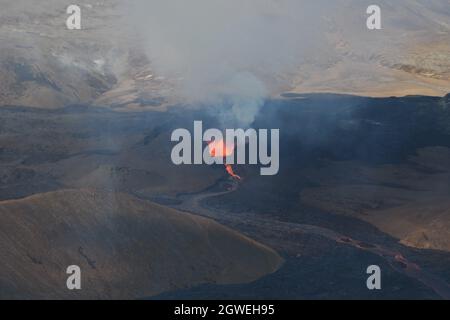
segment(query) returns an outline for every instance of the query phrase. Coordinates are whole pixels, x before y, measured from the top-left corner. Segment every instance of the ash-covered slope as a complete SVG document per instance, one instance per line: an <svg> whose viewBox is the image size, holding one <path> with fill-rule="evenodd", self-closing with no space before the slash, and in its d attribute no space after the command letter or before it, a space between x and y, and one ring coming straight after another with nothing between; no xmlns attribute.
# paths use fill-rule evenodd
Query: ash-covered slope
<svg viewBox="0 0 450 320"><path fill-rule="evenodd" d="M111 0L93 2L85 0L76 2L81 9L81 30L67 30L66 19L70 16L65 12L70 3L52 0L46 0L35 4L25 0L1 3L0 21L0 105L27 106L49 108L58 108L73 104L92 104L105 93L109 93L106 99L99 100L98 105L120 105L123 99L129 103L135 101L140 105L137 82L140 78L142 83L148 71L148 61L140 49L139 43L132 32L125 32L123 12L117 8L121 1ZM146 99L153 107L162 103L162 97L152 97L154 87L160 90L159 84L151 83L146 89L141 99Z"/></svg>
<svg viewBox="0 0 450 320"><path fill-rule="evenodd" d="M294 92L325 92L348 93L370 96L432 95L441 96L450 91L450 6L447 0L422 1L418 0L383 1L339 0L329 2L328 7L322 13L327 25L326 37L329 49L306 59L294 76ZM366 26L366 8L376 3L381 9L382 30L368 30Z"/></svg>
<svg viewBox="0 0 450 320"><path fill-rule="evenodd" d="M0 202L0 289L0 298L136 298L154 295L165 291L188 287L202 283L215 283L224 284L249 282L278 269L283 261L274 251L210 220L170 209L120 193L109 193L86 190L65 190L56 192L35 195L24 199ZM82 290L69 291L66 287L66 268L70 265L79 265L82 272Z"/></svg>
<svg viewBox="0 0 450 320"><path fill-rule="evenodd" d="M320 171L308 173L320 184L320 187L307 188L301 192L301 200L311 206L368 221L384 232L398 239L403 244L417 248L450 251L450 203L448 195L450 191L450 149L442 147L432 147L418 150L418 155L410 158L408 162L399 164L384 165L373 167L365 166L355 162L346 162L326 164Z"/></svg>
<svg viewBox="0 0 450 320"><path fill-rule="evenodd" d="M20 0L1 4L0 23L0 40L2 44L0 48L0 104L54 108L70 104L90 101L105 91L109 90L117 81L118 65L122 60L121 46L113 43L109 36L111 24L111 6L115 1L98 2L95 7L89 6L87 0L79 4L83 10L82 20L86 30L69 31L64 24L68 16L66 12L67 4L52 0L42 1L38 4ZM113 65L109 59L113 54L116 61ZM108 66L105 59L109 60Z"/></svg>
<svg viewBox="0 0 450 320"><path fill-rule="evenodd" d="M163 107L178 102L176 87L184 80L178 77L171 77L159 72L161 66L148 58L147 53L155 50L160 44L139 37L139 33L146 34L146 21L135 22L129 11L116 0L106 0L93 3L87 0L77 1L82 10L82 30L68 30L65 26L67 4L52 0L39 1L39 5L24 0L1 4L0 19L0 104L52 108L81 103L137 109ZM228 67L252 73L267 86L267 91L275 95L283 91L304 92L332 92L379 96L418 94L429 95L444 95L450 91L450 47L449 4L447 0L422 1L418 0L378 1L382 11L382 30L371 31L366 28L366 10L371 1L339 0L315 4L309 0L304 0L298 12L298 20L309 17L312 24L297 30L272 30L288 49L293 42L303 50L292 51L287 59L272 59L276 65L249 69L247 65L233 66L221 66L228 57L217 57L218 70ZM287 20L286 12L292 14L288 2L271 2L271 11L262 16L270 26L274 19ZM214 34L196 34L195 38L207 46ZM313 34L315 45L309 45L312 30L319 30L320 34ZM242 30L249 36L258 35L258 27L254 31ZM183 30L190 27L181 23L171 28ZM230 16L227 21L232 25L243 21L235 21L236 17ZM141 10L159 10L151 4ZM201 10L201 1L196 1L191 4ZM190 53L173 51L183 57ZM237 50L236 55L246 55L245 51ZM263 50L270 53L270 42ZM242 26L253 28L251 23ZM256 0L254 6L260 6Z"/></svg>

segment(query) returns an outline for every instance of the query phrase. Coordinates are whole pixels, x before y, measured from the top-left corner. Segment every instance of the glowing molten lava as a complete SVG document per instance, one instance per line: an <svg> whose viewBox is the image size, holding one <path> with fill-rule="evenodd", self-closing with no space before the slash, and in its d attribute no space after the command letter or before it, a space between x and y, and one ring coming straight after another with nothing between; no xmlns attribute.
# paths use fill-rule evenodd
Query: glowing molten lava
<svg viewBox="0 0 450 320"><path fill-rule="evenodd" d="M225 164L226 171L227 171L229 175L238 180L241 180L241 177L239 175L235 174L231 165L227 164Z"/></svg>
<svg viewBox="0 0 450 320"><path fill-rule="evenodd" d="M235 147L233 143L226 143L222 140L214 140L210 142L209 141L208 145L210 156L215 158L218 157L225 158L232 155L234 151ZM240 180L241 178L239 175L235 174L231 165L225 163L225 168L229 175L236 179Z"/></svg>

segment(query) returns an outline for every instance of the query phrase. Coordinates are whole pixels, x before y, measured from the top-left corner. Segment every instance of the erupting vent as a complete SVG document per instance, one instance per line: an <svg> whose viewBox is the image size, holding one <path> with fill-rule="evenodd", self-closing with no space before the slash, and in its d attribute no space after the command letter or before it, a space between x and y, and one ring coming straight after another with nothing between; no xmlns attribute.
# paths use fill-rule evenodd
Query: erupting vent
<svg viewBox="0 0 450 320"><path fill-rule="evenodd" d="M234 143L227 143L222 140L213 140L208 143L209 152L211 157L219 158L218 157L224 158L224 163L226 170L230 176L234 178L234 179L241 180L241 178L239 175L235 174L233 169L231 165L226 163L226 159L225 158L232 155L234 151L235 147Z"/></svg>

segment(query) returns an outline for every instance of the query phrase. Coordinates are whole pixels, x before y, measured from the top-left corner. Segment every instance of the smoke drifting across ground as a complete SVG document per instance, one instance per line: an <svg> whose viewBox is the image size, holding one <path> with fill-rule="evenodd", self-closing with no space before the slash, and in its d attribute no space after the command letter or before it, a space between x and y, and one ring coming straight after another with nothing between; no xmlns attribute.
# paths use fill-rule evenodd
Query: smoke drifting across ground
<svg viewBox="0 0 450 320"><path fill-rule="evenodd" d="M180 97L187 103L231 107L232 115L226 112L222 114L223 120L234 118L240 124L245 126L251 124L261 105L270 93L271 85L277 74L289 73L299 62L304 52L317 49L317 43L324 43L318 39L324 34L320 29L320 6L309 1L289 0L246 0L240 1L218 0L213 1L207 0L154 0L150 1L138 0L128 11L133 25L140 35L153 67L158 73L178 80Z"/></svg>

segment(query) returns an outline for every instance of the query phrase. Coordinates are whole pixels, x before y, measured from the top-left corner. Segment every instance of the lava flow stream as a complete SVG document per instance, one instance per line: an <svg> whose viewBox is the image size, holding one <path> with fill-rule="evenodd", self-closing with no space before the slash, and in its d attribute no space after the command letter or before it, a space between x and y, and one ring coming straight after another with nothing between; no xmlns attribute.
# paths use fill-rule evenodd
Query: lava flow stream
<svg viewBox="0 0 450 320"><path fill-rule="evenodd" d="M242 179L239 175L235 174L233 169L231 165L226 163L225 161L227 157L232 155L234 151L235 147L234 143L226 143L222 140L213 140L208 143L209 152L211 157L218 158L223 158L225 167L228 174L235 179L240 180Z"/></svg>
<svg viewBox="0 0 450 320"><path fill-rule="evenodd" d="M213 192L202 192L195 194L185 195L179 200L182 200L181 204L173 206L176 209L211 218L216 220L251 237L252 238L277 250L285 250L291 246L304 246L301 243L293 242L284 237L280 238L280 235L309 234L317 235L339 243L348 245L358 249L370 252L384 259L395 270L419 281L444 299L450 299L450 285L443 279L424 270L418 265L410 261L400 253L385 247L379 244L373 244L359 241L343 235L333 230L319 226L290 222L281 221L277 219L265 217L254 213L235 213L205 206L204 200L234 192L238 189L239 184L235 182L230 186L221 191Z"/></svg>

